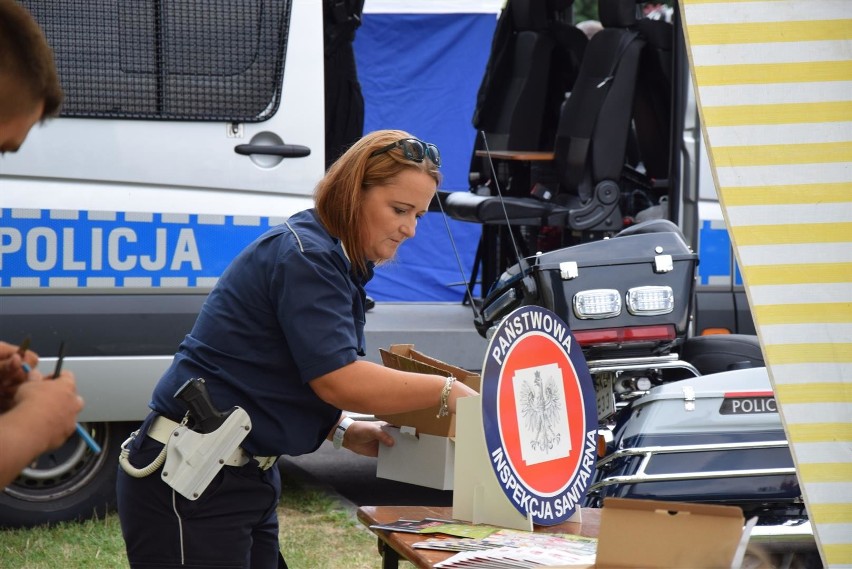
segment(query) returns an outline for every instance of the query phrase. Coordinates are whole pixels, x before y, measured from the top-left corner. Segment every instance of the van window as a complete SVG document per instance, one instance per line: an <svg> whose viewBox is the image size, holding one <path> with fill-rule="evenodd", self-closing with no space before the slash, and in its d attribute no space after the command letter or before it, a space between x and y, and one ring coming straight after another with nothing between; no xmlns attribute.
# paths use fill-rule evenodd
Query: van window
<svg viewBox="0 0 852 569"><path fill-rule="evenodd" d="M59 74L66 96L60 115L74 117L259 122L274 116L280 101L284 58L291 4L290 0L136 0L129 2L78 0L70 2L45 2L31 0L23 2L41 25L54 51Z"/></svg>

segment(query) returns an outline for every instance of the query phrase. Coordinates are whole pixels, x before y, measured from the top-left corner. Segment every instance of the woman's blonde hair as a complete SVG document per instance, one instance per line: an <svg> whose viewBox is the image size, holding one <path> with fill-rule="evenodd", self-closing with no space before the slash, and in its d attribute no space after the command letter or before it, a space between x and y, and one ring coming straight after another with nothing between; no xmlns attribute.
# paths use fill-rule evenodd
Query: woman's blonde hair
<svg viewBox="0 0 852 569"><path fill-rule="evenodd" d="M405 170L418 170L431 176L440 185L441 177L438 167L428 158L418 162L407 159L399 148L371 156L375 152L405 138L415 138L410 134L400 130L381 130L369 133L355 143L337 160L333 163L315 189L315 209L320 220L331 234L340 239L354 269L359 274L364 275L367 271L367 261L364 251L363 215L362 211L363 197L370 188L386 184Z"/></svg>

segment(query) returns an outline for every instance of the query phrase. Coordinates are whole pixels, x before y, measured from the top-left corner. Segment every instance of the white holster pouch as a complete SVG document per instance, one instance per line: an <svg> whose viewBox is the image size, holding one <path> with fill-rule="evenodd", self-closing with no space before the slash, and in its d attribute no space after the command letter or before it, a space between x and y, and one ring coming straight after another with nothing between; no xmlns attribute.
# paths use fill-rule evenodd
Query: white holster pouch
<svg viewBox="0 0 852 569"><path fill-rule="evenodd" d="M251 421L245 410L237 406L221 426L213 432L205 434L196 433L183 424L174 429L166 444L167 451L161 477L164 482L189 500L195 500L200 497L212 480L225 464L237 453L241 443L251 431Z"/></svg>

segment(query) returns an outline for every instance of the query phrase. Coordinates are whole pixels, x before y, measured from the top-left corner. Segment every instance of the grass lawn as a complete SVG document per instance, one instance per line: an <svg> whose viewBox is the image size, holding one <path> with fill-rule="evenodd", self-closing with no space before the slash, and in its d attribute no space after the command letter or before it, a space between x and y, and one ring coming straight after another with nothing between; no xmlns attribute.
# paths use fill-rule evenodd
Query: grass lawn
<svg viewBox="0 0 852 569"><path fill-rule="evenodd" d="M382 564L376 548L376 538L365 528L338 502L319 490L303 487L295 480L282 473L282 499L279 506L280 536L282 551L290 569L372 569ZM117 516L112 514L104 519L22 530L0 530L0 567L7 569L87 569L92 568L129 569Z"/></svg>

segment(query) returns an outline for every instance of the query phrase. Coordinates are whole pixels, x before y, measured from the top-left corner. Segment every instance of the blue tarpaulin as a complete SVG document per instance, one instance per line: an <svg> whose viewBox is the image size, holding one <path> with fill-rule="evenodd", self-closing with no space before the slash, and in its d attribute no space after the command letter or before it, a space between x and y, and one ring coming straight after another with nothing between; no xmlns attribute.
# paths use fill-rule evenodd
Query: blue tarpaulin
<svg viewBox="0 0 852 569"><path fill-rule="evenodd" d="M468 191L468 171L476 133L471 124L477 93L486 65L496 24L497 13L370 13L368 1L354 44L359 77L365 101L365 132L388 128L405 130L422 139L437 144L442 154L444 180L440 189ZM395 261L379 268L367 288L369 294L378 301L460 301L466 293L461 283L468 280L481 229L478 224L444 220L440 213L429 213L419 223L415 238L403 244ZM461 272L448 233L447 224L451 230L462 264Z"/></svg>

